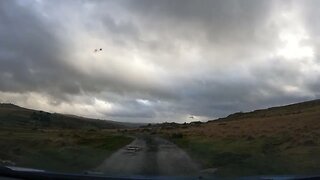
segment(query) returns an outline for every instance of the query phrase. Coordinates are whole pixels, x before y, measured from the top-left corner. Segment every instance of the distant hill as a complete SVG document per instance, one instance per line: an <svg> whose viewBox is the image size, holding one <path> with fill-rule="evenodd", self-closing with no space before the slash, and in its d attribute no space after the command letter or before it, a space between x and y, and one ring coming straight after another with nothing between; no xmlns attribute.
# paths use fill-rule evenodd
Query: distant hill
<svg viewBox="0 0 320 180"><path fill-rule="evenodd" d="M67 115L55 113L51 113L43 111L24 108L13 104L4 103L0 103L0 127L20 127L43 128L59 128L78 129L82 129L86 128L87 129L94 128L103 129L126 128L135 127L141 125L139 124L135 125L134 123L126 123L118 122L107 120L101 120L81 117L73 115Z"/></svg>
<svg viewBox="0 0 320 180"><path fill-rule="evenodd" d="M168 130L168 134L172 130L175 132L181 132L186 135L195 136L217 137L222 138L243 137L272 136L281 134L285 134L294 137L298 140L304 141L308 137L313 140L312 137L319 137L320 121L320 100L312 100L283 106L273 107L265 109L256 110L251 112L240 112L232 114L226 117L208 121L205 123L192 123L176 124L167 128L166 126L162 125L160 129L164 129Z"/></svg>
<svg viewBox="0 0 320 180"><path fill-rule="evenodd" d="M320 111L320 100L319 99L315 100L297 103L283 106L273 107L265 109L256 110L251 112L239 112L231 114L229 116L215 120L212 120L208 122L213 122L219 120L236 120L252 118L262 118L279 117L289 115L306 113L312 111Z"/></svg>
<svg viewBox="0 0 320 180"><path fill-rule="evenodd" d="M223 125L235 123L239 124L239 128L248 130L247 124L254 124L258 126L262 126L266 129L271 126L276 126L280 124L282 129L287 124L293 125L295 128L299 128L301 126L309 127L313 123L320 126L320 99L315 100L280 106L263 109L256 110L249 112L237 112L229 115L225 117L212 120L205 122L196 121L188 123L177 123L173 122L169 123L167 122L163 123L151 124L141 126L141 128L147 128L172 129L180 128L199 127L206 128L206 132L211 131L210 127L219 127L216 132L220 131L221 129L220 125ZM191 133L194 129L189 129ZM197 128L197 130L201 130L201 128ZM193 132L196 133L196 131Z"/></svg>

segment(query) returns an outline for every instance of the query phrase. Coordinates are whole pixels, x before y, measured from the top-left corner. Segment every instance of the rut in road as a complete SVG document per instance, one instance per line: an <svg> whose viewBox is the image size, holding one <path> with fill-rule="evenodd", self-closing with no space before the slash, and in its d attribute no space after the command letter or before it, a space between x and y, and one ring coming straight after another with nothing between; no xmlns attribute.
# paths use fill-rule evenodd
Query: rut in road
<svg viewBox="0 0 320 180"><path fill-rule="evenodd" d="M146 136L148 137L140 137L136 139L126 147L124 147L113 154L102 163L96 170L105 173L103 174L118 175L184 175L194 175L199 172L199 168L186 153L174 144L162 138L154 137ZM128 146L137 147L141 148L137 151L128 151Z"/></svg>

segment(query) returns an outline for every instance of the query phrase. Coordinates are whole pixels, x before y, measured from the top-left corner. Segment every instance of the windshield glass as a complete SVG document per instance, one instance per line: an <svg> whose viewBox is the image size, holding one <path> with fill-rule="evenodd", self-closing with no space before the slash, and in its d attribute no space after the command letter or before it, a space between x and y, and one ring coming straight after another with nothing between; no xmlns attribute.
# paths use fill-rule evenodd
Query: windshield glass
<svg viewBox="0 0 320 180"><path fill-rule="evenodd" d="M207 177L290 176L304 176L320 174L320 99L320 63L318 51L320 40L320 26L318 22L320 3L316 1L222 0L72 0L0 0L0 166L17 171L52 172L119 177Z"/></svg>

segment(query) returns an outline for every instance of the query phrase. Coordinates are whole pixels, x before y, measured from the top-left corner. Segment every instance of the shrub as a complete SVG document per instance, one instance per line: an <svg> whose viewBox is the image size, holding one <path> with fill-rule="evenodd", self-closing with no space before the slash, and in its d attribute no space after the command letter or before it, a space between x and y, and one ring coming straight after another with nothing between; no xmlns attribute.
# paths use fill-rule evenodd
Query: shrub
<svg viewBox="0 0 320 180"><path fill-rule="evenodd" d="M183 138L183 134L181 133L173 133L172 135L171 133L171 138L176 138L174 139Z"/></svg>

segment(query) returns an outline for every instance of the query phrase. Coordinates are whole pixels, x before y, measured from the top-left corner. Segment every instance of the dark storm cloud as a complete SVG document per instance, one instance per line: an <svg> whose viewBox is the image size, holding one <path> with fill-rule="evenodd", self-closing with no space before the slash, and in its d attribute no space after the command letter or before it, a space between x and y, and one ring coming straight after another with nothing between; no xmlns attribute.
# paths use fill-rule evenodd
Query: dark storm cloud
<svg viewBox="0 0 320 180"><path fill-rule="evenodd" d="M174 0L173 1L169 0L160 1L152 0L142 0L138 1L129 1L130 5L129 8L134 12L140 15L139 18L146 19L150 24L156 28L165 29L170 35L173 34L177 36L169 36L169 38L179 37L179 35L187 35L190 40L197 40L202 33L204 33L205 38L211 45L224 46L228 45L227 47L232 49L232 47L244 44L253 44L260 43L257 41L263 41L266 36L274 35L272 31L268 32L262 32L265 34L262 36L259 31L271 14L274 3L271 1L260 1L248 0L244 1L232 0L227 1L223 0L215 0L217 1L205 0L196 1L188 0L184 1Z"/></svg>
<svg viewBox="0 0 320 180"><path fill-rule="evenodd" d="M184 121L190 114L207 119L224 116L229 113L295 102L319 97L320 92L317 81L320 76L318 54L319 37L318 30L320 26L312 20L317 16L318 3L311 1L303 2L291 1L287 6L283 1L227 0L212 1L172 0L157 1L153 0L142 0L128 1L0 1L0 100L17 102L32 107L41 107L48 110L129 121ZM286 43L299 45L293 50L299 51L301 45L313 48L314 57L306 52L297 52L294 58L277 52L286 47ZM301 38L281 39L279 35L291 33ZM94 48L104 48L100 53L93 53ZM303 39L308 35L308 40Z"/></svg>
<svg viewBox="0 0 320 180"><path fill-rule="evenodd" d="M56 88L67 93L75 93L79 91L66 77L70 76L69 70L62 65L59 60L64 52L64 48L57 35L52 30L50 24L46 23L33 11L13 1L1 1L0 10L0 37L1 41L0 46L0 60L1 64L0 68L1 78L0 90L3 91L17 92L51 90Z"/></svg>

